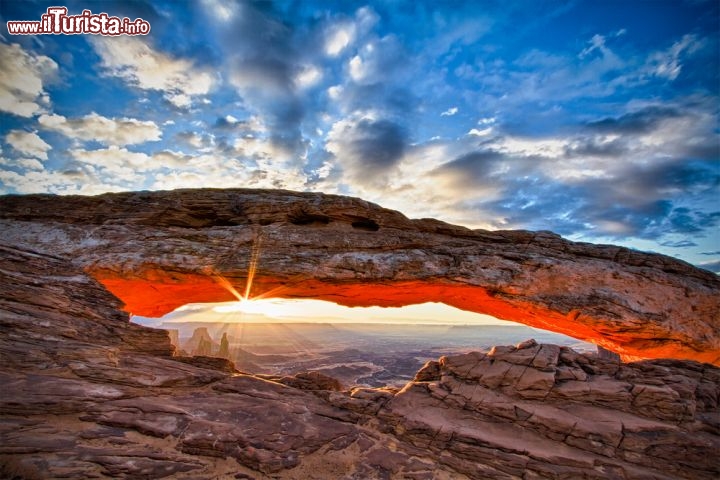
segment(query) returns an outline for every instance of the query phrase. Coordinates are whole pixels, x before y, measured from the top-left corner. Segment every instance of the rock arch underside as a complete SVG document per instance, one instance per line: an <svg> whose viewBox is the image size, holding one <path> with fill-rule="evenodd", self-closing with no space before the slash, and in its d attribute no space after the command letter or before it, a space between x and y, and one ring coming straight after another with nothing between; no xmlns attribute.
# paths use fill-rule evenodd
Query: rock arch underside
<svg viewBox="0 0 720 480"><path fill-rule="evenodd" d="M93 197L40 195L0 196L0 478L41 478L468 479L605 478L710 479L720 477L720 368L720 282L716 275L672 258L611 246L571 242L549 232L471 230L430 219L410 220L398 213L355 198L274 190L203 190L106 194ZM129 323L129 314L160 316L185 303L235 300L223 282L245 291L253 249L260 252L250 296L323 299L350 306L397 306L434 301L592 341L623 356L630 363L531 341L481 352L451 355L427 363L403 389L342 386L314 372L290 376L256 375L239 372L226 359L177 356L166 332Z"/></svg>
<svg viewBox="0 0 720 480"><path fill-rule="evenodd" d="M628 359L677 358L720 364L720 279L714 274L669 257L612 246L570 242L550 232L472 230L430 219L410 220L401 214L358 199L331 195L264 190L187 190L183 191L109 194L95 197L7 196L0 201L3 237L16 239L38 250L70 258L124 302L126 312L157 318L186 303L236 300L219 278L224 278L240 292L245 290L253 247L261 252L250 296L324 299L348 306L400 306L428 302L438 302L591 341Z"/></svg>

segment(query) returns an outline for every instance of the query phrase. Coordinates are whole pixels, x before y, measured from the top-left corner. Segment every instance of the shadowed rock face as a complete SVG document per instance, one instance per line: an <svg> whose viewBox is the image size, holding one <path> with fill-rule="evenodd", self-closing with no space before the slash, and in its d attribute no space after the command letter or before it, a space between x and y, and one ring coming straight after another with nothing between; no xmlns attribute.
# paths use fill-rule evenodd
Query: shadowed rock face
<svg viewBox="0 0 720 480"><path fill-rule="evenodd" d="M592 341L626 358L682 358L720 364L720 281L716 275L665 256L638 252L619 247L570 242L548 232L470 230L433 220L410 220L399 213L353 198L310 193L254 190L185 190L181 191L108 194L95 197L62 197L42 195L0 197L1 241L70 259L122 300L128 313L158 317L188 302L226 301L235 299L217 278L223 277L239 291L244 291L253 246L260 245L260 260L251 295L323 299L350 306L397 306L434 301Z"/></svg>
<svg viewBox="0 0 720 480"><path fill-rule="evenodd" d="M563 479L716 479L720 473L716 452L720 449L720 368L692 361L658 360L626 364L528 340L520 345L445 357L429 363L402 390L359 388L344 391L337 381L316 372L290 377L255 376L237 373L225 359L203 357L175 358L167 332L131 324L119 301L69 260L14 247L1 247L0 260L0 478L112 478L119 479L162 478L206 480L222 478L316 480L329 479Z"/></svg>

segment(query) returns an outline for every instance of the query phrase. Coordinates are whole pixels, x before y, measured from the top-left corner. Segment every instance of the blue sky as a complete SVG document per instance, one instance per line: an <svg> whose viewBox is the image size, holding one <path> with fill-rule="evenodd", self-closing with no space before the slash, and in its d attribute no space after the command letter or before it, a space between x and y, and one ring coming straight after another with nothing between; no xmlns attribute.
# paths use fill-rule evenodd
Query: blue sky
<svg viewBox="0 0 720 480"><path fill-rule="evenodd" d="M377 2L326 1L232 2L213 0L192 2L90 1L65 3L72 15L85 9L151 22L148 36L48 35L10 36L4 23L9 20L37 20L53 2L7 1L0 2L0 193L81 193L190 187L238 187L283 188L359 196L414 217L433 217L475 228L552 230L574 240L619 244L669 254L716 271L720 271L720 140L718 122L720 86L720 8L717 1L399 1Z"/></svg>

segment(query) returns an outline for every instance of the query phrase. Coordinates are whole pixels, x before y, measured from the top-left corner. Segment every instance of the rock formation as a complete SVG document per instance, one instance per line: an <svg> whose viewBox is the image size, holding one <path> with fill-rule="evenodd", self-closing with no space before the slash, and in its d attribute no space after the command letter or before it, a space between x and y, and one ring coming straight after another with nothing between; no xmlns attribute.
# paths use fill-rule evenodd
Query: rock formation
<svg viewBox="0 0 720 480"><path fill-rule="evenodd" d="M594 342L627 358L678 358L720 364L720 281L716 275L666 256L638 252L619 247L570 242L548 232L470 230L429 219L410 220L399 213L357 199L322 194L251 190L185 190L181 191L108 194L95 197L37 195L0 197L0 224L2 242L69 259L125 302L125 310L138 315L159 316L185 303L234 300L226 281L241 293L245 289L253 248L259 248L260 258L251 295L326 299L345 305L396 306L433 301L534 326Z"/></svg>
<svg viewBox="0 0 720 480"><path fill-rule="evenodd" d="M219 348L209 334L207 328L203 327L199 327L194 330L192 337L183 344L183 348L185 351L190 352L194 356L210 356Z"/></svg>
<svg viewBox="0 0 720 480"><path fill-rule="evenodd" d="M623 364L578 354L568 348L529 341L515 347L497 347L486 354L476 352L442 359L425 365L416 378L388 402L378 415L392 426L392 432L414 445L424 446L450 467L470 476L485 478L709 478L720 473L720 463L716 455L719 446L718 397L720 390L720 369L690 362L660 361Z"/></svg>
<svg viewBox="0 0 720 480"><path fill-rule="evenodd" d="M176 347L176 350L180 349L179 330L175 329L166 329L169 335L170 340L172 344L172 345Z"/></svg>
<svg viewBox="0 0 720 480"><path fill-rule="evenodd" d="M226 332L224 332L221 338L219 350L217 356L228 359L230 359L230 354L228 337Z"/></svg>
<svg viewBox="0 0 720 480"><path fill-rule="evenodd" d="M597 479L713 479L720 475L719 368L691 361L655 360L626 364L573 352L566 348L527 341L515 347L497 347L489 352L450 356L428 363L403 390L360 388L345 390L325 375L310 372L293 377L255 376L236 372L225 358L175 357L167 332L131 324L119 301L71 261L16 246L0 248L0 382L0 477L28 479L52 478L299 479Z"/></svg>

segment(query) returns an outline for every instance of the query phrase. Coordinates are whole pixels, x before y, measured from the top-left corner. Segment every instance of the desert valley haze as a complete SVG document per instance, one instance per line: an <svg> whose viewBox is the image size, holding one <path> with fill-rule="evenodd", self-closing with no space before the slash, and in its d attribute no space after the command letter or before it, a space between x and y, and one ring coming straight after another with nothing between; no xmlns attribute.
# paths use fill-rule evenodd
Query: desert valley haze
<svg viewBox="0 0 720 480"><path fill-rule="evenodd" d="M714 480L720 477L720 6L716 0L591 1L217 0L0 1L0 479L357 480L674 480Z"/></svg>

